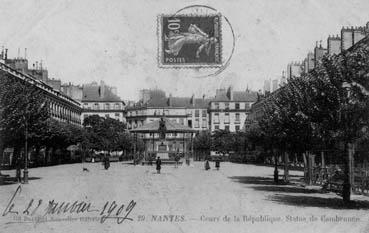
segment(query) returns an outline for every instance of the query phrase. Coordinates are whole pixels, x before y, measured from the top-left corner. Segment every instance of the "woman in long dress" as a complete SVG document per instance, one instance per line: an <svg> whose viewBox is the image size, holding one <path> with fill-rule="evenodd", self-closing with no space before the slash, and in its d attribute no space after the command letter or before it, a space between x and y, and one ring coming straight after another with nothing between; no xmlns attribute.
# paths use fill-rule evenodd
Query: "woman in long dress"
<svg viewBox="0 0 369 233"><path fill-rule="evenodd" d="M165 50L166 53L171 54L175 56L177 56L184 44L198 44L200 45L197 50L196 53L196 58L199 58L200 56L201 51L205 49L206 54L209 56L212 44L216 43L217 39L213 37L209 37L209 35L205 33L199 28L195 25L191 24L188 29L188 32L175 33L171 31L168 36L166 36L165 40L168 41L168 48L170 49Z"/></svg>

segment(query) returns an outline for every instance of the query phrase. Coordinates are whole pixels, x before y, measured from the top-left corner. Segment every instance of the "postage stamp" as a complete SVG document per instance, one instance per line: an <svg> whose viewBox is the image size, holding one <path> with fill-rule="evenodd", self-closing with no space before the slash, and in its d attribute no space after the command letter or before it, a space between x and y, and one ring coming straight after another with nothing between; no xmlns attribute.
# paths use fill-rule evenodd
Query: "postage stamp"
<svg viewBox="0 0 369 233"><path fill-rule="evenodd" d="M159 45L158 56L159 67L177 68L196 67L218 67L222 65L222 51L221 16L220 14L216 14L212 15L160 15L158 19L158 32Z"/></svg>

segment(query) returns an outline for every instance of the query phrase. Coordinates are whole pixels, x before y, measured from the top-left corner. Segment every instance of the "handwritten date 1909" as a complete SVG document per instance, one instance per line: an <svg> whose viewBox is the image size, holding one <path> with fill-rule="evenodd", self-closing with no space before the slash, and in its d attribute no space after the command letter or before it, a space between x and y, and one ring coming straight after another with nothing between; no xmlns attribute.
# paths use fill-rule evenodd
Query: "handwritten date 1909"
<svg viewBox="0 0 369 233"><path fill-rule="evenodd" d="M41 214L44 216L49 215L58 215L66 213L71 214L77 214L93 212L99 212L100 222L103 223L108 219L116 219L117 224L120 224L126 220L133 221L129 216L132 211L137 203L134 201L132 199L128 205L123 204L119 205L114 201L111 202L107 201L102 208L101 211L94 207L93 203L89 202L82 201L62 202L57 202L53 200L47 202L48 203L46 207ZM22 211L16 210L15 206L16 200L16 196L20 194L21 190L21 186L18 186L2 214L4 216L11 214L17 215L21 214L30 216L34 216L38 211L44 202L40 199L34 204L35 200L32 198Z"/></svg>

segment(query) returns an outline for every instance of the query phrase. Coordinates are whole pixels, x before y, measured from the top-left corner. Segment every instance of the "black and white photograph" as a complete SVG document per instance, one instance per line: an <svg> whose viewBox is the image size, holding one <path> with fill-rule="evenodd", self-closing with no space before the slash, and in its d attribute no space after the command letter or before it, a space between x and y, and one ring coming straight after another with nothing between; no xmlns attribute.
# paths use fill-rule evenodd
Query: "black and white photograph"
<svg viewBox="0 0 369 233"><path fill-rule="evenodd" d="M369 231L369 0L363 0L109 0L0 0L0 233L274 233L365 233Z"/></svg>

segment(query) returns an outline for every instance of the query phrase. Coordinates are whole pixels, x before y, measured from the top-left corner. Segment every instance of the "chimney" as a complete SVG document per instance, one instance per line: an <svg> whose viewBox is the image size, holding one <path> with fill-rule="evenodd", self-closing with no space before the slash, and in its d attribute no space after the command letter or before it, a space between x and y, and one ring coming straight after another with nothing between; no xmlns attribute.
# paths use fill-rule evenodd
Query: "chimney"
<svg viewBox="0 0 369 233"><path fill-rule="evenodd" d="M18 57L16 58L20 59L20 48L18 48Z"/></svg>
<svg viewBox="0 0 369 233"><path fill-rule="evenodd" d="M104 82L105 81L100 81L100 96L102 99L105 95L105 90L106 86Z"/></svg>
<svg viewBox="0 0 369 233"><path fill-rule="evenodd" d="M7 56L8 50L6 47L5 52L5 56L4 60L7 60Z"/></svg>
<svg viewBox="0 0 369 233"><path fill-rule="evenodd" d="M167 105L170 107L172 104L172 94L169 94L168 100L167 101Z"/></svg>
<svg viewBox="0 0 369 233"><path fill-rule="evenodd" d="M25 59L27 59L27 48L25 48L24 60Z"/></svg>
<svg viewBox="0 0 369 233"><path fill-rule="evenodd" d="M229 99L229 100L233 101L233 91L231 86L230 86L227 91L227 94L226 94Z"/></svg>
<svg viewBox="0 0 369 233"><path fill-rule="evenodd" d="M192 107L195 107L195 96L193 95L192 94L190 102L192 105Z"/></svg>
<svg viewBox="0 0 369 233"><path fill-rule="evenodd" d="M36 61L36 70L38 70L38 61Z"/></svg>

